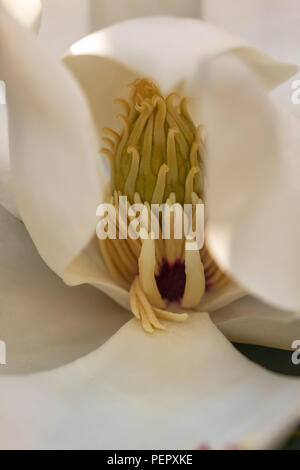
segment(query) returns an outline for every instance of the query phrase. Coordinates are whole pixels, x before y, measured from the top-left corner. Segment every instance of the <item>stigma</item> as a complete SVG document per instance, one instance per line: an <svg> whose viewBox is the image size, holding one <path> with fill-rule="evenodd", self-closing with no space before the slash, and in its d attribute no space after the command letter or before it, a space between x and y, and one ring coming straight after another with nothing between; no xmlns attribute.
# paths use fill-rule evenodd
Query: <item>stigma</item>
<svg viewBox="0 0 300 470"><path fill-rule="evenodd" d="M105 146L100 151L109 158L111 173L110 183L105 201L113 204L117 215L121 212L119 201L120 196L126 196L130 204L123 220L117 217L116 227L117 237L113 239L100 239L99 244L103 258L110 273L119 284L129 291L131 310L147 332L165 328L161 320L183 321L187 318L186 314L173 313L167 310L170 303L178 303L184 311L197 307L206 291L217 288L226 282L226 277L214 262L205 245L198 249L191 249L184 234L179 239L175 232L175 219L178 214L183 221L183 205L188 204L192 206L191 225L195 226L196 208L205 201L204 186L204 169L205 147L202 135L203 126L195 126L188 112L186 97L181 98L174 93L164 97L157 86L147 79L137 79L130 87L129 100L117 99L125 112L118 115L122 124L120 132L110 128L103 128ZM137 204L142 204L145 210L143 214L147 221L152 213L151 205L164 204L175 209L170 212L170 229L169 238L165 239L162 232L162 216L158 217L159 234L154 239L150 234L150 228L140 220L140 231L144 233L143 237L123 237L124 227L133 220L130 208Z"/></svg>

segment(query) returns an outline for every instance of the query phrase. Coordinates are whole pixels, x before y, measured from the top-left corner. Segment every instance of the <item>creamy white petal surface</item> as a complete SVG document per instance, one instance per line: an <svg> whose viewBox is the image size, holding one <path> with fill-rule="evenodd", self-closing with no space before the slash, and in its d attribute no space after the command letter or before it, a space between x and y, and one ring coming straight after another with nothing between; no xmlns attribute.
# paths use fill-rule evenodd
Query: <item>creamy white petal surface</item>
<svg viewBox="0 0 300 470"><path fill-rule="evenodd" d="M0 80L0 204L2 205L15 215L18 215L13 194L13 190L12 177L9 159L8 127L7 118L6 96L5 91L5 86L4 82Z"/></svg>
<svg viewBox="0 0 300 470"><path fill-rule="evenodd" d="M273 88L286 80L299 69L294 66L277 62L259 51L248 46L243 40L200 20L165 17L152 17L135 19L117 24L88 36L72 46L64 61L81 84L89 100L99 132L105 126L111 126L116 127L116 107L111 100L117 97L127 95L128 90L126 85L138 76L147 77L156 81L164 93L172 91L183 81L189 78L200 63L231 49L241 60L245 61L260 78L267 90Z"/></svg>
<svg viewBox="0 0 300 470"><path fill-rule="evenodd" d="M12 185L12 178L9 157L8 137L7 116L5 89L4 82L0 80L0 203L16 216L19 216L16 207ZM40 0L0 0L0 7L4 6L8 11L12 15L24 25L34 32L37 33L39 29L41 18L41 4Z"/></svg>
<svg viewBox="0 0 300 470"><path fill-rule="evenodd" d="M208 210L207 239L210 247L219 264L236 279L245 289L284 310L300 311L300 255L299 250L300 228L300 192L298 178L300 171L300 123L295 117L270 100L257 79L243 63L230 54L212 60L208 65L200 70L194 83L195 89L201 90L201 113L204 117L209 137L207 162L208 168Z"/></svg>
<svg viewBox="0 0 300 470"><path fill-rule="evenodd" d="M98 145L87 105L74 80L64 68L47 54L36 40L2 11L0 22L1 64L6 84L9 115L10 141L11 158L16 197L19 211L42 257L53 270L61 275L66 267L88 243L95 231L95 212L102 193L101 180L98 169Z"/></svg>
<svg viewBox="0 0 300 470"><path fill-rule="evenodd" d="M0 7L4 6L11 15L25 26L35 32L38 32L41 20L42 6L40 0L0 0Z"/></svg>
<svg viewBox="0 0 300 470"><path fill-rule="evenodd" d="M104 342L129 318L127 313L103 295L89 287L68 288L42 261L35 249L23 224L6 211L0 208L1 339L6 341L8 365L0 367L1 398L0 403L0 445L2 449L89 448L191 448L203 444L218 448L236 444L251 448L269 447L277 444L300 417L299 381L279 377L264 371L241 356L213 325L206 314L192 314L185 324L171 326L167 332L146 335L135 320L130 321L103 346L88 356L84 355ZM5 374L22 373L55 367L82 356L82 358L66 366L38 374L13 376ZM233 314L238 315L235 307Z"/></svg>
<svg viewBox="0 0 300 470"><path fill-rule="evenodd" d="M249 344L253 344L284 349L291 349L292 343L300 338L300 315L295 313L280 310L261 302L251 296L247 296L232 303L212 313L211 317L213 321L228 339L234 342L239 342Z"/></svg>
<svg viewBox="0 0 300 470"><path fill-rule="evenodd" d="M0 374L25 373L53 368L64 364L84 355L97 348L119 329L127 320L131 318L131 314L123 309L104 294L89 286L67 287L45 264L37 252L23 224L0 206L0 297L1 301L0 312L0 339L6 342L7 350L7 366L0 368Z"/></svg>
<svg viewBox="0 0 300 470"><path fill-rule="evenodd" d="M182 325L172 324L168 332L158 332L154 335L145 335L136 320L131 320L109 341L95 352L64 367L48 372L20 377L1 377L0 428L0 448L39 449L139 449L194 448L205 443L214 448L237 444L250 448L264 448L276 445L300 418L300 381L274 375L251 363L236 351L211 322L207 314L196 314Z"/></svg>

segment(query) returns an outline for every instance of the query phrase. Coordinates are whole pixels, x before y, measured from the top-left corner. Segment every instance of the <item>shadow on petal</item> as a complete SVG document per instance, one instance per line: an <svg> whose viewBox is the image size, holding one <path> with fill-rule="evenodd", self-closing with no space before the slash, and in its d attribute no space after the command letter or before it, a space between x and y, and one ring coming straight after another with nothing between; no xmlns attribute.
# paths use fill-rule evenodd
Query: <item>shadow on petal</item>
<svg viewBox="0 0 300 470"><path fill-rule="evenodd" d="M7 350L7 365L0 367L0 374L20 374L49 369L63 365L87 354L96 349L118 330L132 316L102 293L90 286L69 287L45 265L36 250L23 224L0 207L0 275L1 279L0 294L1 303L0 322L0 339L5 341Z"/></svg>

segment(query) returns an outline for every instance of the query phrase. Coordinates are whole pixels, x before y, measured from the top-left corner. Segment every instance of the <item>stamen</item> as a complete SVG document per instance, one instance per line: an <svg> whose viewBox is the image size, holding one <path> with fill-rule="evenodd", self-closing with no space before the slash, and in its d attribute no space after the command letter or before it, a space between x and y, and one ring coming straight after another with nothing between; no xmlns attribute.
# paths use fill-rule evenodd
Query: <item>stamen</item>
<svg viewBox="0 0 300 470"><path fill-rule="evenodd" d="M120 141L116 150L116 164L115 162L116 168L116 186L117 188L122 190L123 188L124 181L123 176L121 172L121 157L128 139L129 129L129 125L130 125L129 121L127 117L121 114L120 113L117 117L122 120L123 126L123 133Z"/></svg>
<svg viewBox="0 0 300 470"><path fill-rule="evenodd" d="M154 125L153 144L152 167L154 173L157 174L160 167L164 160L165 154L166 141L165 134L164 126L166 117L166 104L162 97L156 95L153 99L153 105L157 108Z"/></svg>
<svg viewBox="0 0 300 470"><path fill-rule="evenodd" d="M120 103L122 105L127 117L129 116L130 110L130 106L128 102L124 99L120 98L118 98L114 100L116 103Z"/></svg>
<svg viewBox="0 0 300 470"><path fill-rule="evenodd" d="M130 285L136 274L135 267L134 265L129 267L128 264L126 267L125 263L121 262L120 261L120 254L122 254L122 250L120 248L120 244L121 240L115 240L107 239L105 240L107 249L109 250L109 254L112 260L114 265L120 272L125 280L126 280Z"/></svg>
<svg viewBox="0 0 300 470"><path fill-rule="evenodd" d="M192 167L195 166L199 166L198 150L200 146L200 143L198 142L193 142L192 147L191 145L190 158L190 163Z"/></svg>
<svg viewBox="0 0 300 470"><path fill-rule="evenodd" d="M178 171L176 153L175 138L175 134L177 134L179 130L172 128L170 128L168 132L167 147L167 162L169 170L168 175L168 181L170 184L174 184L177 182L178 178Z"/></svg>
<svg viewBox="0 0 300 470"><path fill-rule="evenodd" d="M180 103L180 109L181 113L185 120L185 121L190 128L193 134L195 133L195 129L196 129L194 124L187 107L188 99L187 97L183 97Z"/></svg>
<svg viewBox="0 0 300 470"><path fill-rule="evenodd" d="M153 193L152 200L152 204L160 204L162 203L165 190L166 180L166 176L169 170L168 171L168 167L165 163L160 167L159 172L157 178L156 185Z"/></svg>
<svg viewBox="0 0 300 470"><path fill-rule="evenodd" d="M194 308L199 302L205 289L218 289L228 282L228 278L219 268L210 255L206 247L201 250L187 250L185 237L176 238L174 223L182 219L182 234L184 230L183 203L192 204L193 208L191 222L193 233L196 229L196 205L202 203L203 185L203 159L205 155L203 126L196 127L192 121L187 108L187 97L175 103L177 96L174 92L165 99L156 86L147 79L137 79L130 86L131 90L128 102L122 98L117 99L124 109L124 114L117 116L124 122L121 134L109 128L104 128L103 132L108 135L102 139L106 146L100 150L109 157L112 170L112 182L111 197L106 197L115 207L117 218L117 240L100 240L99 245L108 269L121 286L128 288L130 284L130 302L133 313L141 322L146 331L151 332L155 329L165 329L158 319L183 321L188 315L176 314L163 310L168 301L180 301L184 308ZM144 204L146 209L140 221L140 231L146 235L146 239L128 237L127 229L134 216L125 215L125 220L119 220L120 212L119 199L122 195L127 196L131 204ZM148 236L151 225L151 217L157 217L150 211L150 203L159 204L165 202L172 207L170 225L170 239L162 239L162 217L157 215L158 239L154 239Z"/></svg>
<svg viewBox="0 0 300 470"><path fill-rule="evenodd" d="M104 154L108 157L111 162L113 162L114 158L113 154L111 150L106 148L107 147L102 147L100 150L100 152Z"/></svg>
<svg viewBox="0 0 300 470"><path fill-rule="evenodd" d="M178 314L163 310L152 306L148 300L142 288L138 276L132 284L130 290L130 303L132 311L136 318L141 320L142 325L144 330L149 333L152 333L154 328L161 330L165 330L167 328L161 324L158 318L164 319L168 321L183 322L188 318L188 314Z"/></svg>
<svg viewBox="0 0 300 470"><path fill-rule="evenodd" d="M111 135L116 141L119 141L121 137L120 134L119 134L114 130L110 128L102 128L102 131L107 134Z"/></svg>
<svg viewBox="0 0 300 470"><path fill-rule="evenodd" d="M113 150L116 144L113 140L107 137L104 137L103 136L102 141L109 145L110 149Z"/></svg>
<svg viewBox="0 0 300 470"><path fill-rule="evenodd" d="M148 119L153 110L152 106L150 105L146 102L143 102L146 104L142 107L143 111L142 112L136 121L132 131L128 140L128 145L137 145L139 138L140 138L145 126Z"/></svg>
<svg viewBox="0 0 300 470"><path fill-rule="evenodd" d="M130 284L125 278L114 263L111 253L107 245L107 240L103 240L99 239L99 244L101 251L103 257L106 265L113 278L116 279L120 286L124 287L127 290Z"/></svg>
<svg viewBox="0 0 300 470"><path fill-rule="evenodd" d="M179 322L183 322L184 321L188 318L188 314L184 313L176 313L170 312L166 310L162 310L157 308L154 308L154 312L156 313L158 317L168 320Z"/></svg>
<svg viewBox="0 0 300 470"><path fill-rule="evenodd" d="M167 112L166 119L168 124L171 128L175 128L178 129L178 133L176 136L176 142L177 140L179 146L180 152L183 158L186 159L188 158L189 150L189 146L181 132L180 132L175 120L169 112Z"/></svg>
<svg viewBox="0 0 300 470"><path fill-rule="evenodd" d="M186 179L185 190L185 203L187 204L192 204L191 195L194 190L194 177L200 170L200 168L198 167L192 167Z"/></svg>
<svg viewBox="0 0 300 470"><path fill-rule="evenodd" d="M186 140L189 144L191 144L194 138L193 134L189 127L181 117L179 113L178 113L173 105L174 98L178 97L178 95L174 93L171 93L166 99L168 110L171 116L172 116L176 123L178 127L184 136Z"/></svg>
<svg viewBox="0 0 300 470"><path fill-rule="evenodd" d="M145 130L142 151L142 155L140 171L140 186L138 186L138 190L142 195L144 201L150 201L155 187L156 179L152 171L151 165L153 133L154 121L154 117L152 113L149 119Z"/></svg>
<svg viewBox="0 0 300 470"><path fill-rule="evenodd" d="M140 285L138 279L136 281L136 288L138 293L141 310L145 315L149 321L155 328L159 329L164 330L165 328L158 320L154 313L153 308L150 304L143 291L140 287Z"/></svg>
<svg viewBox="0 0 300 470"><path fill-rule="evenodd" d="M130 200L132 203L134 197L136 181L138 173L139 167L140 156L138 151L135 147L131 146L127 149L128 153L132 155L131 160L131 165L129 173L124 188L125 194L128 194Z"/></svg>

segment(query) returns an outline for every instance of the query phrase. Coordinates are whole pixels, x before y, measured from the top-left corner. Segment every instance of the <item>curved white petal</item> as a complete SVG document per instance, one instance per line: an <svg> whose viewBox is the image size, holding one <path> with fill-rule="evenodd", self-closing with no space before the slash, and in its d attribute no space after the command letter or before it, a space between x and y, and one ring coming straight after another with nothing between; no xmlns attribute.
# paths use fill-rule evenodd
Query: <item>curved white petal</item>
<svg viewBox="0 0 300 470"><path fill-rule="evenodd" d="M87 244L95 232L96 216L96 208L99 203L103 189L98 166L98 143L87 105L75 81L65 69L47 54L33 37L3 12L0 15L0 44L1 66L6 84L9 115L10 147L13 176L17 203L21 216L42 257L55 272L62 276L65 269Z"/></svg>
<svg viewBox="0 0 300 470"><path fill-rule="evenodd" d="M164 17L151 17L134 19L117 24L95 33L74 44L63 60L82 85L90 104L100 133L102 127L112 126L116 127L116 120L117 108L113 104L113 99L121 96L126 97L128 92L126 85L138 76L148 77L156 81L165 93L174 90L180 82L188 78L199 64L208 59L229 50L234 50L235 54L243 59L260 78L263 82L266 88L272 88L286 80L297 71L297 67L277 62L259 51L248 46L243 40L225 32L207 23L195 19Z"/></svg>
<svg viewBox="0 0 300 470"><path fill-rule="evenodd" d="M86 249L77 256L70 264L64 272L63 279L68 285L75 286L88 283L104 292L122 306L130 311L129 293L127 289L119 286L109 272L102 257L99 247L98 239L95 236Z"/></svg>
<svg viewBox="0 0 300 470"><path fill-rule="evenodd" d="M0 339L6 342L7 352L7 366L0 366L0 374L25 373L49 369L62 365L83 356L101 345L132 316L103 294L89 286L84 286L71 288L66 286L44 263L38 254L23 224L0 206L0 297L1 301L0 322Z"/></svg>
<svg viewBox="0 0 300 470"><path fill-rule="evenodd" d="M272 89L271 95L279 104L290 112L294 115L299 119L300 117L300 104L299 100L300 94L300 71L296 75L273 90Z"/></svg>
<svg viewBox="0 0 300 470"><path fill-rule="evenodd" d="M214 256L222 268L238 281L241 286L265 300L285 310L300 311L300 254L299 250L300 228L300 192L298 178L300 171L300 125L297 119L271 101L257 79L246 66L232 55L228 54L213 60L200 70L195 83L201 95L200 108L208 133L207 159L208 187L208 206L207 241Z"/></svg>
<svg viewBox="0 0 300 470"><path fill-rule="evenodd" d="M18 213L13 195L11 167L10 166L9 155L8 132L7 114L6 99L5 86L4 82L0 80L0 204L16 216L18 215Z"/></svg>
<svg viewBox="0 0 300 470"><path fill-rule="evenodd" d="M269 306L250 296L244 298L236 301L231 304L220 309L211 314L211 318L226 337L232 341L249 344L254 344L288 350L292 348L292 343L300 338L300 315L283 311Z"/></svg>
<svg viewBox="0 0 300 470"><path fill-rule="evenodd" d="M0 203L12 213L16 216L20 216L16 207L12 182L11 167L9 159L8 134L7 119L7 114L4 82L0 80ZM41 20L41 14L42 8L40 0L0 0L0 8L3 7L16 19L20 21L23 25L36 33L38 32Z"/></svg>
<svg viewBox="0 0 300 470"><path fill-rule="evenodd" d="M22 25L28 28L37 33L39 29L41 20L42 6L40 0L0 0L0 7L4 6L11 15L16 19L22 23Z"/></svg>
<svg viewBox="0 0 300 470"><path fill-rule="evenodd" d="M299 420L300 390L300 380L285 378L267 372L250 362L237 352L212 323L206 314L194 314L182 325L172 324L167 332L158 332L154 335L145 335L137 321L133 320L126 324L110 341L93 353L64 367L49 372L19 377L0 377L1 396L0 407L0 448L15 449L178 449L195 448L205 444L213 448L232 446L243 448L263 448L274 447ZM24 422L31 426L22 426Z"/></svg>

